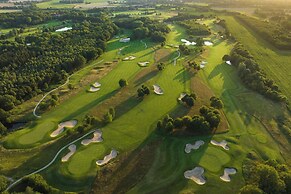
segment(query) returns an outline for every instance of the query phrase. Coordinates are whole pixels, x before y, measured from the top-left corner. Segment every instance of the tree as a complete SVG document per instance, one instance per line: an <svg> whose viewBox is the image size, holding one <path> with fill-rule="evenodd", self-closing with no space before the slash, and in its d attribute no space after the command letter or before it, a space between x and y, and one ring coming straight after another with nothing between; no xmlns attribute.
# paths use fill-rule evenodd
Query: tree
<svg viewBox="0 0 291 194"><path fill-rule="evenodd" d="M168 121L165 127L165 129L167 132L171 132L172 131L174 127L172 122L169 121L169 123Z"/></svg>
<svg viewBox="0 0 291 194"><path fill-rule="evenodd" d="M110 123L114 120L113 119L112 115L108 112L107 113L104 117L105 124L106 123Z"/></svg>
<svg viewBox="0 0 291 194"><path fill-rule="evenodd" d="M120 79L119 81L119 85L120 87L124 87L128 85L128 82L124 79Z"/></svg>
<svg viewBox="0 0 291 194"><path fill-rule="evenodd" d="M1 121L0 123L0 136L2 134L6 134L7 130L7 129L2 123Z"/></svg>
<svg viewBox="0 0 291 194"><path fill-rule="evenodd" d="M145 27L140 27L133 30L132 38L137 39L141 39L147 37L149 33L149 29Z"/></svg>
<svg viewBox="0 0 291 194"><path fill-rule="evenodd" d="M4 191L7 187L8 185L8 181L4 176L0 175L0 192Z"/></svg>
<svg viewBox="0 0 291 194"><path fill-rule="evenodd" d="M165 67L164 63L160 63L156 65L158 66L157 67L159 71L162 71Z"/></svg>
<svg viewBox="0 0 291 194"><path fill-rule="evenodd" d="M14 96L8 95L2 95L4 96L0 96L0 108L1 108L6 111L8 111L14 108L15 104L14 103L16 102L16 98Z"/></svg>
<svg viewBox="0 0 291 194"><path fill-rule="evenodd" d="M0 108L0 122L5 125L6 123L7 125L8 121L9 113L4 110Z"/></svg>
<svg viewBox="0 0 291 194"><path fill-rule="evenodd" d="M284 189L285 188L285 184L280 178L278 173L274 167L264 164L259 164L256 169L256 174L254 175L258 177L257 182L258 187L262 190L267 193L277 194L281 193Z"/></svg>
<svg viewBox="0 0 291 194"><path fill-rule="evenodd" d="M240 189L240 194L263 194L263 191L260 189L255 185L248 184L250 185L246 185Z"/></svg>
<svg viewBox="0 0 291 194"><path fill-rule="evenodd" d="M180 118L176 118L173 123L174 127L177 128L182 128L183 126L183 120Z"/></svg>
<svg viewBox="0 0 291 194"><path fill-rule="evenodd" d="M227 54L223 56L222 59L222 60L227 61L231 60L231 59L230 55L227 55Z"/></svg>
<svg viewBox="0 0 291 194"><path fill-rule="evenodd" d="M113 107L110 107L109 112L112 116L114 119L116 115L115 110Z"/></svg>
<svg viewBox="0 0 291 194"><path fill-rule="evenodd" d="M223 102L218 98L214 96L210 98L210 102L211 100L210 105L210 106L215 108L219 109L223 108Z"/></svg>
<svg viewBox="0 0 291 194"><path fill-rule="evenodd" d="M165 42L166 41L166 37L165 34L161 33L163 32L156 31L152 33L152 40L155 42Z"/></svg>

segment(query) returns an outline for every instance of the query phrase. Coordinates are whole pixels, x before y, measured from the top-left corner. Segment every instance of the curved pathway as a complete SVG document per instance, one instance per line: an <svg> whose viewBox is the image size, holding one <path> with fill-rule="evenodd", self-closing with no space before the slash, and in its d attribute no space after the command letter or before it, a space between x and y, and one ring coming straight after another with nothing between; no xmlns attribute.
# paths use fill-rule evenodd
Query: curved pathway
<svg viewBox="0 0 291 194"><path fill-rule="evenodd" d="M177 60L181 55L180 51L178 50L177 49L178 55L175 59L174 57L174 65L176 65L177 61Z"/></svg>
<svg viewBox="0 0 291 194"><path fill-rule="evenodd" d="M86 68L90 67L90 65L86 67L81 69L78 71L69 76L68 77L65 83L54 89L45 94L37 104L33 110L33 115L38 118L41 118L41 116L36 114L36 111L39 105L48 95L62 87L69 83L70 78L74 75L78 73L82 70L86 69ZM102 62L103 61L105 60L102 60L96 63L97 64L98 64Z"/></svg>
<svg viewBox="0 0 291 194"><path fill-rule="evenodd" d="M147 47L147 43L146 43L142 40L139 41L145 45L145 49L147 49L148 45Z"/></svg>
<svg viewBox="0 0 291 194"><path fill-rule="evenodd" d="M89 132L77 139L71 142L64 146L59 150L51 161L45 166L29 174L22 177L15 181L11 184L9 185L5 191L7 191L17 184L18 183L24 178L29 176L40 172L44 170L49 167L49 166L53 164L53 163L57 158L61 152L69 146L82 139L90 134L94 133L96 131L94 130L93 130Z"/></svg>

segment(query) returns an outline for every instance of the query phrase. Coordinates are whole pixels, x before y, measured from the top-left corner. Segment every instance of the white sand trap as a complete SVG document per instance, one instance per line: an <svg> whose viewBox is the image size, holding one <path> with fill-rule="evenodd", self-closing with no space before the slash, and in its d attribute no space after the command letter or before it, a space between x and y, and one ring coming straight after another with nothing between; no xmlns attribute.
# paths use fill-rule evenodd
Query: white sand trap
<svg viewBox="0 0 291 194"><path fill-rule="evenodd" d="M117 156L117 151L113 149L110 153L110 154L105 156L103 160L100 160L96 161L96 164L100 166L107 164L109 161Z"/></svg>
<svg viewBox="0 0 291 194"><path fill-rule="evenodd" d="M226 64L231 65L232 65L231 61L226 61Z"/></svg>
<svg viewBox="0 0 291 194"><path fill-rule="evenodd" d="M180 101L188 94L185 93L181 93L178 99Z"/></svg>
<svg viewBox="0 0 291 194"><path fill-rule="evenodd" d="M154 88L154 92L159 95L165 94L164 93L163 91L159 85L153 85Z"/></svg>
<svg viewBox="0 0 291 194"><path fill-rule="evenodd" d="M187 46L193 45L194 47L197 43L196 42L192 42L185 39L181 39L181 43L182 42Z"/></svg>
<svg viewBox="0 0 291 194"><path fill-rule="evenodd" d="M221 177L220 175L220 179L226 182L230 182L231 180L230 176L228 175L233 175L237 173L237 170L233 168L226 168L224 169L224 173Z"/></svg>
<svg viewBox="0 0 291 194"><path fill-rule="evenodd" d="M89 139L85 139L81 141L81 144L86 146L90 144L91 143L96 143L101 142L103 141L102 137L102 133L101 131L97 129L93 134L93 138Z"/></svg>
<svg viewBox="0 0 291 194"><path fill-rule="evenodd" d="M200 68L205 68L205 67L208 62L204 61L202 61L200 65Z"/></svg>
<svg viewBox="0 0 291 194"><path fill-rule="evenodd" d="M135 59L137 57L133 56L128 56L130 57L126 57L122 60L125 61L130 61Z"/></svg>
<svg viewBox="0 0 291 194"><path fill-rule="evenodd" d="M229 150L229 148L227 144L229 144L224 140L223 140L220 142L214 141L216 140L211 140L211 144L217 146L219 146L225 149L225 150Z"/></svg>
<svg viewBox="0 0 291 194"><path fill-rule="evenodd" d="M204 41L204 45L207 46L212 46L214 44L212 42L208 41Z"/></svg>
<svg viewBox="0 0 291 194"><path fill-rule="evenodd" d="M96 92L100 90L100 88L92 87L90 87L89 91L92 92Z"/></svg>
<svg viewBox="0 0 291 194"><path fill-rule="evenodd" d="M200 148L204 143L204 141L200 140L199 140L194 143L196 144L186 144L185 148L185 152L188 153L190 153L192 149L196 150Z"/></svg>
<svg viewBox="0 0 291 194"><path fill-rule="evenodd" d="M140 67L144 67L148 66L149 62L147 61L145 62L138 62L138 64Z"/></svg>
<svg viewBox="0 0 291 194"><path fill-rule="evenodd" d="M96 88L100 87L102 85L98 82L95 82L92 86Z"/></svg>
<svg viewBox="0 0 291 194"><path fill-rule="evenodd" d="M62 32L70 30L72 30L72 27L63 27L65 28L58 29L54 32Z"/></svg>
<svg viewBox="0 0 291 194"><path fill-rule="evenodd" d="M61 161L63 162L67 162L72 155L76 152L76 146L77 145L73 144L68 147L68 148L70 152L68 153L63 157L62 157Z"/></svg>
<svg viewBox="0 0 291 194"><path fill-rule="evenodd" d="M70 128L72 128L76 126L77 124L77 120L71 120L69 121L64 122L60 123L59 122L58 128L54 131L52 132L50 136L52 137L56 137L57 136L63 132L65 127Z"/></svg>
<svg viewBox="0 0 291 194"><path fill-rule="evenodd" d="M184 176L185 178L193 180L195 182L200 185L204 185L206 182L206 181L203 175L204 173L204 169L201 167L195 167L194 169L190 170L184 172Z"/></svg>

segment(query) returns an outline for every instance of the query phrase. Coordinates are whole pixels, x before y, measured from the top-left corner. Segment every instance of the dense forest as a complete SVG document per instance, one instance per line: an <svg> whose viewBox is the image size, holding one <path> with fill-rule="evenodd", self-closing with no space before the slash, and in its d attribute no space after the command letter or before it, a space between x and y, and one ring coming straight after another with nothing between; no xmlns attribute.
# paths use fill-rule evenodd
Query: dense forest
<svg viewBox="0 0 291 194"><path fill-rule="evenodd" d="M237 15L235 18L239 20L241 22L249 27L257 33L265 40L279 49L287 50L291 49L291 35L290 31L291 25L290 21L287 19L281 21L283 21L281 24L278 22L263 21L255 18L242 15Z"/></svg>
<svg viewBox="0 0 291 194"><path fill-rule="evenodd" d="M65 32L54 32L48 31L15 38L15 41L9 41L5 40L0 42L0 95L6 97L2 99L0 110L0 122L6 126L10 122L7 119L7 111L11 110L15 105L27 100L40 93L49 89L49 86L63 82L69 74L80 68L89 61L95 59L102 54L106 46L106 41L110 39L119 29L106 15L101 12L94 15L87 16L84 12L73 12L67 11L58 17L66 20L71 19L73 29ZM19 14L15 13L14 20L18 22L13 24L8 24L11 19L13 19L13 14L7 14L6 17L1 17L1 21L5 21L3 25L12 25L16 26L27 25L27 20L18 20ZM38 15L41 21L45 21L53 17L54 13L49 14L40 12ZM3 19L7 17L7 21Z"/></svg>
<svg viewBox="0 0 291 194"><path fill-rule="evenodd" d="M133 31L131 38L136 39L140 39L148 37L150 37L152 41L157 42L165 42L166 38L166 34L170 32L170 28L165 24L149 18L145 17L137 18L124 17L122 18L118 18L115 22L116 25L121 28L132 29Z"/></svg>
<svg viewBox="0 0 291 194"><path fill-rule="evenodd" d="M165 22L170 22L181 21L195 19L200 19L204 17L204 15L197 15L196 13L194 14L179 12L178 15L171 17L165 20Z"/></svg>
<svg viewBox="0 0 291 194"><path fill-rule="evenodd" d="M211 33L207 26L205 25L203 25L199 23L195 20L185 20L187 21L182 21L178 22L178 24L185 28L186 28L187 33L190 35L203 36L207 36L211 34Z"/></svg>
<svg viewBox="0 0 291 194"><path fill-rule="evenodd" d="M236 67L237 67L239 76L243 83L249 88L253 90L258 92L268 98L274 101L285 102L287 98L281 92L278 87L274 82L274 81L266 77L265 73L262 70L259 66L254 60L250 53L244 48L242 44L238 43L238 45L237 43L232 51L230 56L224 56L223 59L226 60L230 60L232 64Z"/></svg>

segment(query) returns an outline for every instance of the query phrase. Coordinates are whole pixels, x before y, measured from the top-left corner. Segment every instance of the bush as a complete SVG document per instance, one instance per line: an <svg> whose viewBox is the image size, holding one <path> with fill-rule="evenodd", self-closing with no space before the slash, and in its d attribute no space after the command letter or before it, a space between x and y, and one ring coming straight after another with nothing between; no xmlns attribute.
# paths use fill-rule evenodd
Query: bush
<svg viewBox="0 0 291 194"><path fill-rule="evenodd" d="M119 85L120 87L124 87L128 85L128 82L124 79L120 79L119 81Z"/></svg>

